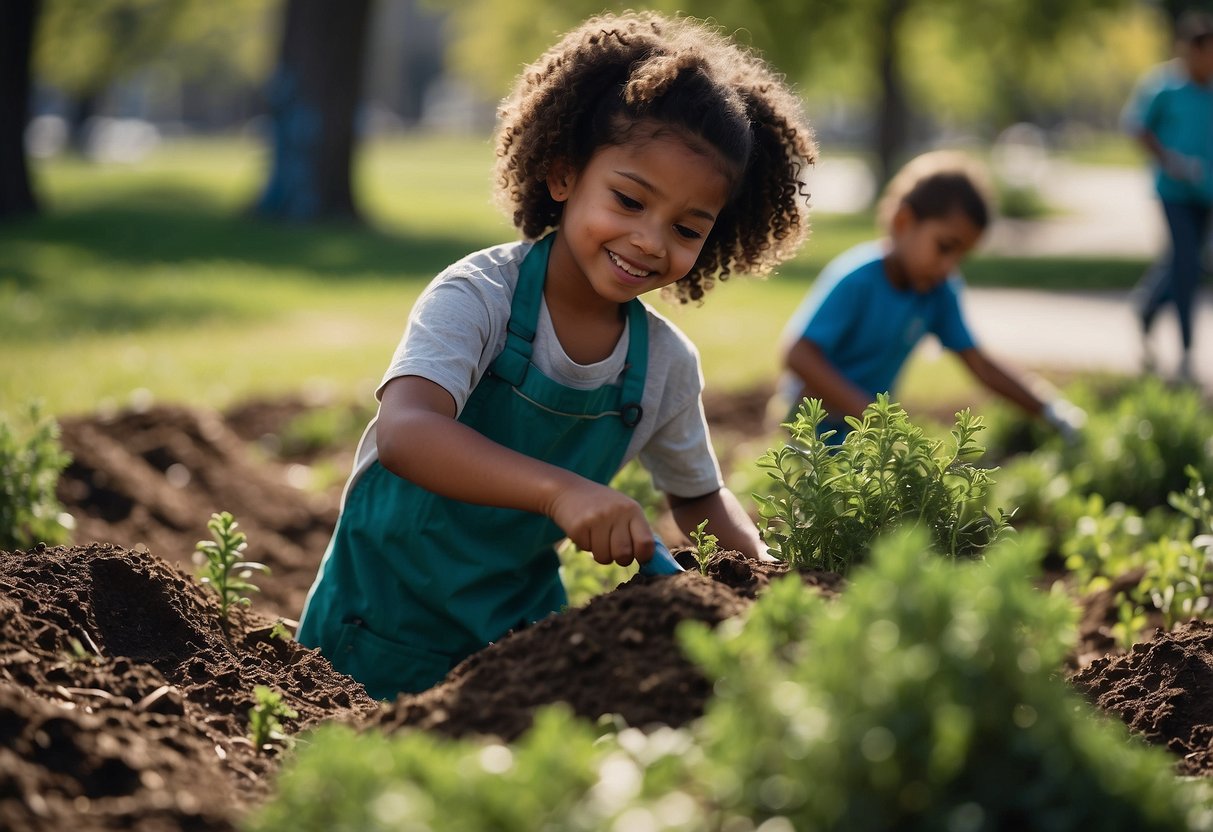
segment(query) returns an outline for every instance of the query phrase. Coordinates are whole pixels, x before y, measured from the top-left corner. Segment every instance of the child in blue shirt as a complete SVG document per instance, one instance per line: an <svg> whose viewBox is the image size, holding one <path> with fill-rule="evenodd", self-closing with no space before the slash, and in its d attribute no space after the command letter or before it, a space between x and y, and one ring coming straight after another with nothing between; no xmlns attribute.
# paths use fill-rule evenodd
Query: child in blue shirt
<svg viewBox="0 0 1213 832"><path fill-rule="evenodd" d="M1208 13L1188 12L1177 24L1177 59L1151 70L1139 83L1124 111L1121 123L1149 153L1155 166L1155 187L1164 212L1170 239L1169 250L1145 274L1135 292L1146 370L1153 370L1155 365L1149 334L1158 312L1164 304L1173 303L1178 316L1182 351L1177 375L1188 382L1194 377L1191 362L1193 335L1193 304L1201 275L1201 255L1213 208L1213 17Z"/></svg>
<svg viewBox="0 0 1213 832"><path fill-rule="evenodd" d="M1058 398L1046 403L978 346L961 311L962 280L957 267L976 245L990 222L990 202L983 176L972 162L958 153L933 152L914 159L892 179L878 208L878 216L888 232L887 238L858 245L828 263L785 329L783 396L790 408L806 397L820 398L830 415L821 430L836 430L831 442L840 443L850 429L843 417L857 416L882 392L891 391L906 359L923 336L933 333L944 347L957 354L980 383L1034 415L1040 416L1068 436L1073 436L1086 418L1078 408Z"/></svg>

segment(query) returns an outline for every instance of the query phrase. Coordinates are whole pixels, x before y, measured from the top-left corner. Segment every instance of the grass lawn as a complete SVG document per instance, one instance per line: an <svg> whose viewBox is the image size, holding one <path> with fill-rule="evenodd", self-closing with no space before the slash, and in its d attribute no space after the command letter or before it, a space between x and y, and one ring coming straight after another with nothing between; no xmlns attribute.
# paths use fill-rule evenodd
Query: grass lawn
<svg viewBox="0 0 1213 832"><path fill-rule="evenodd" d="M511 227L490 202L492 151L484 139L413 137L369 145L359 156L355 186L369 226L294 226L257 222L245 212L265 174L265 153L258 145L233 139L167 143L138 166L99 166L65 158L36 164L33 177L44 206L43 216L0 227L0 406L8 408L37 397L51 414L60 415L154 399L222 407L250 396L306 390L339 399L367 395L379 381L417 294L438 270L471 250L513 238ZM774 377L778 332L822 265L835 254L874 235L871 215L817 215L810 244L772 280L735 279L715 290L702 307L662 307L700 346L710 387L740 389ZM1037 261L983 258L965 269L975 285L1047 286L1052 288L1125 286L1137 279L1142 263L1110 260ZM949 360L931 366L932 386L963 390L966 382Z"/></svg>

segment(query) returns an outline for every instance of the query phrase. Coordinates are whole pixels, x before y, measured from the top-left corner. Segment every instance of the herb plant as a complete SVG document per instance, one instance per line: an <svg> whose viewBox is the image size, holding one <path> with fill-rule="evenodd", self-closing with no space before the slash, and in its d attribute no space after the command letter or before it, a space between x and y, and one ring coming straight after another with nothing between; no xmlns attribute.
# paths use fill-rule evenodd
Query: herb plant
<svg viewBox="0 0 1213 832"><path fill-rule="evenodd" d="M249 737L255 748L262 749L271 743L288 741L289 737L283 730L281 719L292 719L298 717L298 712L286 705L281 693L266 686L259 685L254 688L255 705L249 710Z"/></svg>
<svg viewBox="0 0 1213 832"><path fill-rule="evenodd" d="M904 409L883 394L859 418L847 417L853 429L838 447L825 443L833 432L817 435L826 413L820 400L806 398L786 427L791 439L780 448L769 450L760 461L773 483L770 495L755 495L771 551L794 566L804 566L846 574L852 566L863 561L874 537L901 525L918 526L928 531L937 550L949 558L977 555L997 538L1007 524L1001 511L986 511L983 506L991 482L991 469L977 468L968 461L981 455L983 448L973 440L983 421L966 410L957 413L950 449L942 441L926 438L922 429L910 423Z"/></svg>
<svg viewBox="0 0 1213 832"><path fill-rule="evenodd" d="M1062 541L1062 551L1079 593L1084 595L1106 588L1115 580L1136 574L1141 576L1132 586L1116 593L1117 622L1112 627L1117 643L1125 650L1136 642L1153 612L1167 631L1192 618L1209 618L1213 613L1213 504L1199 470L1189 465L1187 472L1191 480L1185 492L1170 494L1168 500L1174 511L1154 507L1144 516L1120 503L1106 506L1098 494L1086 499L1087 513L1077 519L1071 532Z"/></svg>
<svg viewBox="0 0 1213 832"><path fill-rule="evenodd" d="M982 566L949 562L928 551L923 529L880 542L838 600L827 601L793 577L772 583L746 615L713 629L691 621L683 625L681 642L715 687L704 717L681 729L642 730L575 720L563 704L539 710L531 731L509 746L491 738L448 740L430 732L358 733L348 726L323 726L282 770L273 800L262 806L246 826L250 832L344 829L384 832L405 829L571 830L814 830L846 832L1024 829L1208 830L1211 824L1193 789L1176 779L1168 753L1129 740L1125 726L1094 714L1058 676L1075 612L1065 595L1042 593L1032 586L1039 541L1029 534L1008 539L989 552Z"/></svg>
<svg viewBox="0 0 1213 832"><path fill-rule="evenodd" d="M706 574L711 559L719 550L718 546L719 540L716 535L706 532L708 522L705 518L690 535L694 544L694 556L702 574Z"/></svg>
<svg viewBox="0 0 1213 832"><path fill-rule="evenodd" d="M259 562L245 561L241 557L247 546L247 538L244 532L238 530L238 524L227 511L213 514L208 524L214 540L201 540L196 545L196 550L206 558L200 567L201 583L213 587L219 598L221 620L227 621L232 605L248 606L251 602L247 594L259 589L248 580L253 571L269 573L269 567Z"/></svg>
<svg viewBox="0 0 1213 832"><path fill-rule="evenodd" d="M4 414L0 413L0 550L27 549L40 542L54 545L65 541L71 519L64 514L56 496L56 486L60 475L70 462L70 457L59 445L59 425L50 418L43 419L39 403L31 403L27 410L28 431L22 437Z"/></svg>

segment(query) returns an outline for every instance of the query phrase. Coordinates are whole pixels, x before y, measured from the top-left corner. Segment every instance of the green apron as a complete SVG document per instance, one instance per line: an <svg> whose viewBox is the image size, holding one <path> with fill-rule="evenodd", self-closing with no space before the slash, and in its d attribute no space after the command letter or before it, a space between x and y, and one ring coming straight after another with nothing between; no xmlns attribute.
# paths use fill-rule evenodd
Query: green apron
<svg viewBox="0 0 1213 832"><path fill-rule="evenodd" d="M423 690L440 681L456 663L508 633L562 609L568 600L559 576L555 546L565 533L542 514L471 504L442 497L391 473L376 461L352 486L304 610L297 638L303 644L319 648L337 670L355 678L377 699ZM606 485L618 470L641 411L648 350L647 313L638 299L627 304L629 343L622 383L585 391L566 387L546 377L530 361L551 242L552 234L535 244L522 262L504 348L471 394L458 420L502 445Z"/></svg>

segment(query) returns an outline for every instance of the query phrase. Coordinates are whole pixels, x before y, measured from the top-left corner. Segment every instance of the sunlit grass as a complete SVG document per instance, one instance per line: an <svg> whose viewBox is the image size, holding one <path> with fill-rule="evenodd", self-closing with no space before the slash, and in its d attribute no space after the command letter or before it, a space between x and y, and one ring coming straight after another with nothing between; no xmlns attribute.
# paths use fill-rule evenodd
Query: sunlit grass
<svg viewBox="0 0 1213 832"><path fill-rule="evenodd" d="M492 149L482 137L416 136L368 144L359 155L354 178L367 225L308 226L259 222L247 213L266 174L265 152L254 142L235 139L169 142L138 165L94 165L69 157L37 163L32 173L45 210L40 217L0 226L0 408L39 397L53 415L127 404L135 397L223 407L246 398L309 389L341 398L370 395L397 344L413 301L434 273L470 251L515 237L507 221L491 203ZM767 281L738 277L714 289L702 306L658 306L688 333L701 350L709 387L735 389L770 383L776 375L779 332L822 266L839 252L874 235L871 215L815 215L812 237L800 256ZM1058 287L1129 285L1142 264L1120 261L1029 261L979 259L967 269L973 284ZM964 384L964 374L941 362L930 369L929 392ZM917 361L907 370L906 401L914 399Z"/></svg>

